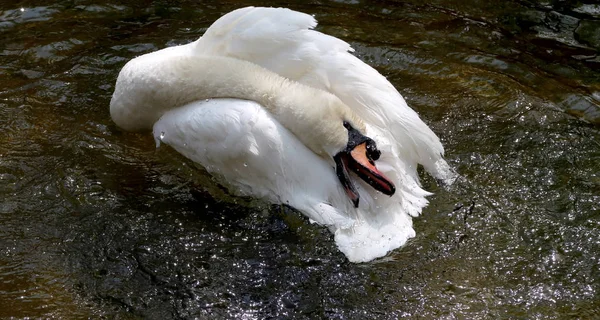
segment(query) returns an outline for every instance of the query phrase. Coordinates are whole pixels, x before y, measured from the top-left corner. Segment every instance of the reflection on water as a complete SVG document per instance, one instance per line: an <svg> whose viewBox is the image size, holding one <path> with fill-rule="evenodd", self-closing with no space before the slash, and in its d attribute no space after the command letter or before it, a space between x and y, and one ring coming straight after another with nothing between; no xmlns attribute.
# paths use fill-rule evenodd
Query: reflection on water
<svg viewBox="0 0 600 320"><path fill-rule="evenodd" d="M477 318L504 317L545 318L588 318L600 312L600 108L599 51L600 7L592 3L525 1L386 1L341 1L292 4L292 8L317 15L321 30L351 42L360 57L385 74L444 141L449 161L463 177L449 190L443 190L425 176L424 185L436 193L421 218L415 219L416 238L384 259L366 265L349 264L336 249L329 233L288 208L232 197L210 177L165 147L155 151L151 136L120 132L112 123L107 110L116 75L126 61L145 52L194 40L220 15L253 1L200 4L193 2L98 3L65 1L48 3L40 0L0 6L0 197L0 317L122 316L159 318L300 316L342 318L395 318L402 316Z"/></svg>

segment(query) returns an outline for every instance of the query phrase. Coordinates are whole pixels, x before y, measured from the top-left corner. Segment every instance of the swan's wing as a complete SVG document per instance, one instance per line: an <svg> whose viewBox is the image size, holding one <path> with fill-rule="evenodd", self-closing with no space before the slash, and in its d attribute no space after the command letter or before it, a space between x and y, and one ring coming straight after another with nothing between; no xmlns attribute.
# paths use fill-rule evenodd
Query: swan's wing
<svg viewBox="0 0 600 320"><path fill-rule="evenodd" d="M416 165L421 163L430 174L448 183L452 182L454 174L443 159L443 147L438 138L432 131L407 104L397 90L377 71L351 54L353 50L345 41L312 30L317 24L316 20L310 15L282 8L260 8L248 7L233 11L217 20L194 45L193 51L199 54L210 54L230 56L256 63L283 76L335 94L371 126L373 132L367 133L380 142L394 144L393 153L403 161L402 167L412 180L418 181L416 174Z"/></svg>
<svg viewBox="0 0 600 320"><path fill-rule="evenodd" d="M162 143L168 144L184 156L203 166L210 172L218 176L231 185L229 189L238 193L258 197L277 203L285 203L299 210L314 222L326 226L334 233L336 243L342 252L353 262L364 262L380 257L404 244L414 233L410 217L400 213L400 204L390 198L376 200L360 186L361 198L361 208L354 208L341 187L332 167L313 153L257 103L245 100L227 99L212 99L207 101L200 101L166 112L154 126L154 136L158 145Z"/></svg>

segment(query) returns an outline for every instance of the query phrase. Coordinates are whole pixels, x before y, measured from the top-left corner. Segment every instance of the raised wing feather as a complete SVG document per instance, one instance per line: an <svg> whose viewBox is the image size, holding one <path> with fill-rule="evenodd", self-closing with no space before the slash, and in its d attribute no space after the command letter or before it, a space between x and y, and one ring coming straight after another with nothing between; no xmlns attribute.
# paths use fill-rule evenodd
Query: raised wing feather
<svg viewBox="0 0 600 320"><path fill-rule="evenodd" d="M308 30L318 25L313 17L309 15L282 8L260 8L248 7L236 10L222 17L211 26L197 43L196 48L198 53L229 56L253 62L290 79L298 80L314 73L319 66L319 60L322 56L321 49L325 48L344 52L351 49L348 44L338 39ZM322 42L321 46L318 42Z"/></svg>
<svg viewBox="0 0 600 320"><path fill-rule="evenodd" d="M333 93L357 113L368 125L368 135L373 138L388 156L378 161L378 166L389 169L383 171L400 184L400 192L405 193L403 206L410 215L417 215L427 203L423 196L429 194L420 188L416 168L421 163L430 174L448 184L453 182L455 175L443 158L443 147L438 138L432 131L406 103L402 96L385 77L350 53L353 49L346 42L311 29L318 24L312 16L282 8L260 8L248 7L233 11L216 21L194 45L194 53L199 54L224 55L253 62L293 80Z"/></svg>

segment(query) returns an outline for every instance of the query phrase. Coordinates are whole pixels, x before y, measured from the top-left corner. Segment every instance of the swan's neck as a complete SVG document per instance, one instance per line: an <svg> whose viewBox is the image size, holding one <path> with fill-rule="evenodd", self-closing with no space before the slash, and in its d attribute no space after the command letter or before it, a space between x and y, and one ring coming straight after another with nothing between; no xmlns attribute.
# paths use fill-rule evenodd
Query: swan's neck
<svg viewBox="0 0 600 320"><path fill-rule="evenodd" d="M328 93L286 79L259 66L248 62L232 58L209 56L162 56L155 54L149 54L130 61L123 69L119 75L111 102L111 115L116 124L126 130L134 131L151 129L153 125L166 111L198 100L214 98L233 98L257 101L276 117L279 122L298 137L305 145L318 154L335 154L345 147L347 140L347 132L343 126L344 120L352 122L359 128L365 125L338 98Z"/></svg>

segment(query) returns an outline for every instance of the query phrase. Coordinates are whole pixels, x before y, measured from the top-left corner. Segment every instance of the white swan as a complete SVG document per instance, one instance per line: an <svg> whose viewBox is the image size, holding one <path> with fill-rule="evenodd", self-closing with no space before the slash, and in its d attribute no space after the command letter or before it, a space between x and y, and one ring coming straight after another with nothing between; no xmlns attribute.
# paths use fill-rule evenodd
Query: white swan
<svg viewBox="0 0 600 320"><path fill-rule="evenodd" d="M417 216L427 203L427 193L420 186L416 169L419 163L430 173L447 184L452 182L454 174L443 159L443 148L437 137L419 118L390 83L376 71L349 53L350 46L339 39L311 30L317 23L311 16L286 9L249 7L236 10L219 19L195 42L150 53L131 60L120 72L110 106L111 116L119 127L132 131L153 129L157 144L163 142L226 181L235 193L267 199L275 203L285 203L301 211L313 221L326 226L333 232L339 249L353 262L369 261L403 245L413 234L411 216Z"/></svg>

